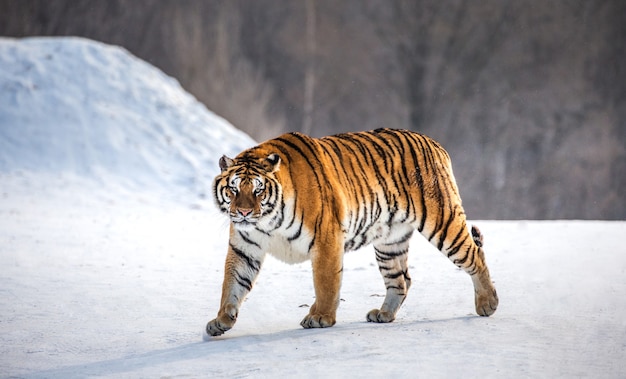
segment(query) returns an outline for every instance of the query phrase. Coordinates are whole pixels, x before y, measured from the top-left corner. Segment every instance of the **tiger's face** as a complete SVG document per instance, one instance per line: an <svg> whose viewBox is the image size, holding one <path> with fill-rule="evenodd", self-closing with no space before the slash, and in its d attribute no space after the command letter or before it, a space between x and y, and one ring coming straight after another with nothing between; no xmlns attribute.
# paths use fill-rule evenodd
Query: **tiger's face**
<svg viewBox="0 0 626 379"><path fill-rule="evenodd" d="M219 162L221 173L217 175L213 183L214 200L220 211L228 215L235 228L242 230L253 228L259 221L265 218L270 218L277 212L282 196L282 188L274 174L280 167L280 158L275 154L270 154L264 158L259 158L248 156L240 157L233 159L223 156Z"/></svg>

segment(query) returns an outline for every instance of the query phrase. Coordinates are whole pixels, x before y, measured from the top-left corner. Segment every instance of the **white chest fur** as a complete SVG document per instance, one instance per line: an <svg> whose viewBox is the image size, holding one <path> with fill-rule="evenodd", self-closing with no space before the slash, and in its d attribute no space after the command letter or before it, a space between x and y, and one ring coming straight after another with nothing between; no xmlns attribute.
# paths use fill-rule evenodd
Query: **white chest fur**
<svg viewBox="0 0 626 379"><path fill-rule="evenodd" d="M310 238L307 236L302 236L295 240L291 241L287 238L281 235L272 235L274 236L267 237L264 244L266 251L278 259L287 263L293 264L302 262L310 259L309 248Z"/></svg>
<svg viewBox="0 0 626 379"><path fill-rule="evenodd" d="M278 228L271 219L265 220L261 220L256 227L243 231L235 233L235 242L237 245L244 246L249 250L255 250L255 254L263 254L268 253L280 260L290 264L299 263L310 259L310 249L312 244L313 236L301 223L292 211L292 204L287 203L284 209L283 217Z"/></svg>
<svg viewBox="0 0 626 379"><path fill-rule="evenodd" d="M296 238L293 238L294 234L286 234L284 230L278 229L268 233L255 229L250 230L236 231L231 240L236 246L252 255L259 256L269 253L281 261L291 264L300 263L310 259L309 249L310 249L312 238L308 232L303 229Z"/></svg>

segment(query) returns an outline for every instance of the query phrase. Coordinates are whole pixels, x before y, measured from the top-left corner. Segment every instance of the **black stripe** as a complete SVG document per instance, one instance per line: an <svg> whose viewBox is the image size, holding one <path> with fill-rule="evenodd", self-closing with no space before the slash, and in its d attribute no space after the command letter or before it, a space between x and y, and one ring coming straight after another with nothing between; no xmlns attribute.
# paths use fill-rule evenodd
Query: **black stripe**
<svg viewBox="0 0 626 379"><path fill-rule="evenodd" d="M359 215L363 210L361 205L367 201L369 192L363 184L367 183L367 179L363 177L365 172L363 165L362 160L358 159L348 159L349 167L344 162L343 166L345 170L351 174L346 176L349 180L347 183L341 183L350 190L345 192L354 194L354 199L357 204L357 216L352 211L349 220L348 230L353 230L354 226L354 223L360 219ZM353 144L350 144L348 140L341 139L342 146L351 153L352 156L359 156L359 153L353 148ZM355 235L360 235L360 228L358 228L353 231ZM353 165L355 162L357 166L356 169ZM353 182L352 178L356 179Z"/></svg>
<svg viewBox="0 0 626 379"><path fill-rule="evenodd" d="M469 254L471 253L471 245L469 245L465 252L465 256L462 258L458 259L454 259L453 263L459 266L462 266L468 259L473 254Z"/></svg>
<svg viewBox="0 0 626 379"><path fill-rule="evenodd" d="M261 266L261 262L258 260L251 257L247 255L241 250L230 244L230 247L235 254L243 260L246 265L255 271L259 271Z"/></svg>
<svg viewBox="0 0 626 379"><path fill-rule="evenodd" d="M467 228L465 223L463 222L458 232L455 237L450 243L448 247L448 249L449 249L457 243L457 242L464 233L467 233Z"/></svg>
<svg viewBox="0 0 626 379"><path fill-rule="evenodd" d="M311 253L310 252L312 249L314 245L316 239L315 237L315 233L312 239L311 237L311 240L309 244L307 252Z"/></svg>
<svg viewBox="0 0 626 379"><path fill-rule="evenodd" d="M424 180L422 175L420 162L418 158L414 147L416 146L423 150L424 148L421 142L421 140L416 137L416 134L405 134L401 136L408 140L412 140L413 144L406 142L410 146L409 150L412 158L415 163L416 170L414 174L419 188L422 196L421 203L421 217L420 224L418 228L418 232L422 232L427 218L427 210L424 191Z"/></svg>
<svg viewBox="0 0 626 379"><path fill-rule="evenodd" d="M338 178L342 176L342 172L345 176L345 169L340 170L341 167L342 169L342 164L337 164L337 162L342 162L342 161L341 157L336 155L336 154L333 156L334 149L327 146L327 144L321 143L319 144L320 148L323 149L326 154L330 160L330 161L334 163L331 165L335 172L336 177Z"/></svg>
<svg viewBox="0 0 626 379"><path fill-rule="evenodd" d="M298 229L295 234L287 238L289 242L291 242L295 240L300 237L302 231L303 225L301 221Z"/></svg>
<svg viewBox="0 0 626 379"><path fill-rule="evenodd" d="M297 195L295 195L294 198L294 204L293 209L290 215L292 217L291 218L285 229L289 229L293 226L296 221L297 200ZM286 219L286 215L282 216ZM295 193L295 189L294 187L294 191Z"/></svg>
<svg viewBox="0 0 626 379"><path fill-rule="evenodd" d="M458 240L457 242L456 238L454 242L456 245L453 244L447 248L450 250L448 251L447 256L449 258L456 254L467 239L468 238L467 234L463 234L463 228L459 233L460 236L464 237Z"/></svg>
<svg viewBox="0 0 626 379"><path fill-rule="evenodd" d="M390 177L389 174L391 170L387 169L387 163L393 162L392 151L386 149L380 145L380 138L375 138L370 134L364 134L360 137L366 140L368 144L365 147L372 146L378 154L378 160L372 153L371 149L366 149L367 154L370 158L371 162L371 167L382 190L386 197L391 192L390 187L390 181L393 186L394 192L397 192L398 186ZM380 162L381 158L384 165L384 172L381 171Z"/></svg>
<svg viewBox="0 0 626 379"><path fill-rule="evenodd" d="M359 235L354 239L358 238L359 238L359 242L357 244L353 239L353 245L351 249L352 250L357 250L362 247L365 246L367 241L366 240L364 235Z"/></svg>
<svg viewBox="0 0 626 379"><path fill-rule="evenodd" d="M476 255L477 255L475 250L470 248L470 262L468 266L469 267L475 266ZM474 269L475 271L475 268Z"/></svg>
<svg viewBox="0 0 626 379"><path fill-rule="evenodd" d="M252 282L251 280L247 278L242 276L239 272L235 272L235 278L238 284L246 289L248 292L251 291L252 287Z"/></svg>
<svg viewBox="0 0 626 379"><path fill-rule="evenodd" d="M325 138L321 140L330 145L337 155L337 160L333 160L333 166L337 168L341 167L342 169L338 171L341 175L337 177L339 180L344 190L344 194L348 197L347 202L349 203L353 201L358 204L362 198L364 200L364 191L353 166L353 154L344 159L342 157L341 148L338 142L342 142L342 147L350 150L341 140L334 138ZM347 225L347 231L352 230L353 220L352 216L353 212L349 210L349 214L343 216L348 218L349 225Z"/></svg>
<svg viewBox="0 0 626 379"><path fill-rule="evenodd" d="M311 170L315 177L317 183L317 187L321 189L321 182L316 169L309 159L309 157L300 147L290 140L283 137L279 137L274 140L279 141L286 145L303 157L311 169ZM309 150L311 150L313 156L315 157L315 155L308 143L305 142L302 137L294 133L289 134L289 135L297 138L302 141Z"/></svg>
<svg viewBox="0 0 626 379"><path fill-rule="evenodd" d="M391 279L396 279L402 276L404 276L404 272L400 271L398 271L394 273L389 273L384 275L384 278Z"/></svg>
<svg viewBox="0 0 626 379"><path fill-rule="evenodd" d="M280 208L270 221L270 224L273 225L273 229L268 230L268 232L271 232L279 228L282 224L284 220L284 212L285 204L283 200L281 198L281 203Z"/></svg>
<svg viewBox="0 0 626 379"><path fill-rule="evenodd" d="M242 239L247 243L255 246L259 248L261 248L260 244L250 239L248 233L242 232L243 231L238 231L239 234Z"/></svg>
<svg viewBox="0 0 626 379"><path fill-rule="evenodd" d="M409 164L405 163L409 158L406 151L407 142L400 139L400 134L398 131L383 129L387 138L381 140L389 147L390 151L395 152L400 156L403 162L398 168L391 165L387 172L391 175L391 181L394 185L393 192L388 193L389 204L391 209L398 209L397 199L395 193L401 193L400 199L406 199L406 206L404 209L404 217L396 222L402 223L411 222L407 220L418 217L415 213L414 200L410 193L408 184L412 182L412 176L408 171ZM413 150L410 146L409 149L413 155L413 160L417 159ZM413 167L419 170L418 162L414 161ZM395 215L390 215L390 223Z"/></svg>
<svg viewBox="0 0 626 379"><path fill-rule="evenodd" d="M411 231L402 236L398 239L394 241L385 243L386 246L390 246L400 244L402 244L406 242L412 237L413 231L412 229Z"/></svg>
<svg viewBox="0 0 626 379"><path fill-rule="evenodd" d="M448 230L452 222L455 218L455 215L453 210L451 214L452 215L450 215L446 224L443 228L442 232L440 236L440 239L437 246L438 250L442 250L445 240L447 236Z"/></svg>
<svg viewBox="0 0 626 379"><path fill-rule="evenodd" d="M380 251L376 249L375 250L377 256L380 255L390 258L396 258L406 254L407 252L407 250L402 251L398 252L388 252L390 253Z"/></svg>
<svg viewBox="0 0 626 379"><path fill-rule="evenodd" d="M258 226L255 226L255 230L267 236L271 236L271 234L269 232L259 228Z"/></svg>

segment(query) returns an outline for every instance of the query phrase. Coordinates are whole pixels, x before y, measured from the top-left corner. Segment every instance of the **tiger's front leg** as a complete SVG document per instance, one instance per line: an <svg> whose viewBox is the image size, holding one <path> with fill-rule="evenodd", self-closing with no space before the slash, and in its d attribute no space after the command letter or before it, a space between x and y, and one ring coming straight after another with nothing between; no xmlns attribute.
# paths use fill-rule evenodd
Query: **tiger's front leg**
<svg viewBox="0 0 626 379"><path fill-rule="evenodd" d="M316 248L312 255L313 276L316 298L315 302L311 307L309 313L301 322L301 326L305 328L323 328L333 326L336 322L336 314L340 298L340 291L343 269L343 250L338 240L334 243L327 242Z"/></svg>
<svg viewBox="0 0 626 379"><path fill-rule="evenodd" d="M263 261L264 255L256 255L246 252L241 249L236 247L231 243L229 246L225 264L225 271L222 289L221 305L216 318L208 322L206 326L206 331L209 336L218 336L231 329L236 322L241 304L251 289L257 277Z"/></svg>

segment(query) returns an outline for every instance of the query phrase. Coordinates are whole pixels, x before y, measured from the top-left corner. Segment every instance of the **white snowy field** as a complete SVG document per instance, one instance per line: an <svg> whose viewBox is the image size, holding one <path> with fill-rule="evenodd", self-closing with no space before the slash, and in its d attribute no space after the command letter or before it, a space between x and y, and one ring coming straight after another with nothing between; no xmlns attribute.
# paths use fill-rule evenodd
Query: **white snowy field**
<svg viewBox="0 0 626 379"><path fill-rule="evenodd" d="M626 222L538 221L477 221L485 237L487 260L500 297L500 307L492 318L475 316L471 280L418 235L412 241L410 263L413 285L396 321L390 324L365 323L366 312L381 305L385 290L371 248L347 254L338 323L332 328L304 330L298 324L314 300L310 264L290 266L268 258L256 285L241 310L237 325L223 336L203 342L202 330L218 309L229 222L211 207L209 187L221 153L234 154L254 142L202 106L171 78L119 48L81 39L66 38L14 40L0 38L0 311L0 377L32 378L313 377L561 377L626 378L626 251L623 244Z"/></svg>
<svg viewBox="0 0 626 379"><path fill-rule="evenodd" d="M347 254L338 323L330 329L303 330L298 323L314 300L310 264L290 266L269 258L232 331L204 343L200 332L218 310L228 223L209 209L192 209L177 204L133 199L132 195L101 190L88 184L50 183L45 188L23 177L1 177L0 212L0 372L3 377L43 378L126 377L341 377L569 377L619 378L626 376L626 257L621 240L626 232L626 222L573 222L477 221L485 236L487 258L500 296L500 307L494 316L485 319L474 314L471 280L417 235L412 242L410 265L414 283L396 321L390 324L365 323L365 312L381 304L385 289L370 248Z"/></svg>

